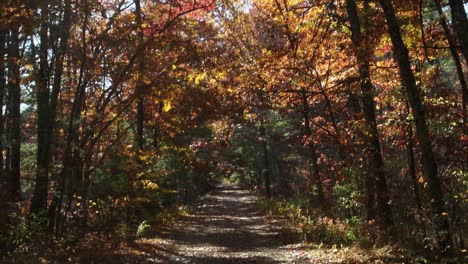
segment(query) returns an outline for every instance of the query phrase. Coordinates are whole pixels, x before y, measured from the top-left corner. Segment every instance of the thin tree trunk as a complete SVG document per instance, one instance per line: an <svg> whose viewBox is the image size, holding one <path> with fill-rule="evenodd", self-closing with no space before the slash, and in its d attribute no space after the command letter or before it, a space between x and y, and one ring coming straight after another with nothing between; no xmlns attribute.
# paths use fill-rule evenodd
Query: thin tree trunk
<svg viewBox="0 0 468 264"><path fill-rule="evenodd" d="M6 43L6 37L7 31L3 29L0 29L0 204L1 208L8 208L6 203L7 199L6 194L6 190L4 190L5 184L4 186L5 179L3 155L3 136L4 132L3 113L4 96L5 92L6 84L5 59L6 51L5 47ZM0 217L0 236L6 237L8 229L9 214L4 209L4 213ZM0 242L0 247L6 246Z"/></svg>
<svg viewBox="0 0 468 264"><path fill-rule="evenodd" d="M7 31L0 28L0 187L3 183L4 178L3 143L3 135L4 131L3 114L3 109L4 99L6 84L5 60L6 50L5 46L6 44L6 37Z"/></svg>
<svg viewBox="0 0 468 264"><path fill-rule="evenodd" d="M346 0L346 6L351 27L352 36L351 37L359 71L361 91L362 89L363 111L369 135L366 138L367 144L369 148L370 164L371 171L368 174L368 181L375 181L376 187L377 204L379 209L379 214L384 223L387 227L393 225L392 212L389 202L389 194L384 172L384 165L381 153L381 149L376 120L374 94L374 88L371 79L369 68L369 59L368 48L364 39L366 37L361 34L361 27L357 7L354 0ZM372 207L369 203L368 212L368 217L373 215ZM366 186L370 187L374 182L368 182ZM368 194L373 196L369 189ZM369 196L368 199L373 200Z"/></svg>
<svg viewBox="0 0 468 264"><path fill-rule="evenodd" d="M156 123L153 128L153 146L154 150L158 149L159 145L160 131L160 122L162 113L163 105L162 99L158 104L158 114Z"/></svg>
<svg viewBox="0 0 468 264"><path fill-rule="evenodd" d="M7 150L9 158L8 159L6 174L7 190L10 198L14 201L19 200L20 188L20 167L21 131L21 120L20 107L21 101L20 80L20 67L19 32L18 28L11 29L10 41L8 51L8 88L9 102L8 115L9 123L7 127L9 130L9 146Z"/></svg>
<svg viewBox="0 0 468 264"><path fill-rule="evenodd" d="M56 121L58 96L61 88L62 76L64 67L63 63L68 41L71 19L71 0L65 0L64 13L60 35L59 47L56 54L53 83L51 93L49 90L47 81L48 81L47 71L44 72L46 89L42 92L38 89L38 148L36 186L33 199L31 206L31 212L47 209L47 204L49 164L51 156L52 138L54 134L54 126ZM40 59L40 76L42 76L42 67L48 67L47 58L47 53L43 54L44 51L47 52L47 46L43 48L43 41L41 40ZM41 26L41 39L43 38L47 41L47 31L43 32ZM45 23L46 17L41 20ZM43 58L46 61L42 62Z"/></svg>
<svg viewBox="0 0 468 264"><path fill-rule="evenodd" d="M144 102L143 83L144 65L144 61L143 63L144 58L143 54L138 54L139 71L138 74L137 86L136 91L138 95L137 102L137 123L136 121L137 128L136 139L137 147L141 152L144 147ZM138 34L140 43L143 43L144 39L142 24L141 4L139 0L134 0L137 23L139 30Z"/></svg>
<svg viewBox="0 0 468 264"><path fill-rule="evenodd" d="M420 191L418 179L416 174L416 170L413 147L414 148L413 132L412 125L413 124L408 124L407 129L407 142L406 146L408 162L408 166L409 174L411 178L412 182L416 205L419 210L423 209L422 208L422 204L420 195Z"/></svg>
<svg viewBox="0 0 468 264"><path fill-rule="evenodd" d="M37 163L35 188L30 210L31 213L37 213L42 210L46 210L47 204L48 178L49 160L48 128L49 114L49 99L50 93L49 89L48 60L48 52L49 40L48 36L49 22L49 1L42 1L40 9L41 9L40 45L39 50L39 70L36 88L37 112Z"/></svg>
<svg viewBox="0 0 468 264"><path fill-rule="evenodd" d="M320 170L316 151L314 142L309 139L308 142L309 151L311 161L313 181L317 188L318 200L321 205L325 206L325 201L323 187L320 175ZM309 108L308 104L307 95L303 89L301 96L303 106L302 111L303 109L304 128L306 133L309 138L312 137L312 131L309 119Z"/></svg>
<svg viewBox="0 0 468 264"><path fill-rule="evenodd" d="M261 123L260 130L260 134L262 143L263 155L263 167L264 167L262 172L264 180L265 189L265 193L267 198L271 198L271 186L270 188L271 183L270 170L270 165L268 151L268 145L267 138L266 129L264 125L264 121L262 117L260 121Z"/></svg>
<svg viewBox="0 0 468 264"><path fill-rule="evenodd" d="M464 5L463 0L449 0L449 5L451 10L452 20L452 24L458 38L461 49L466 62L468 64L468 21Z"/></svg>
<svg viewBox="0 0 468 264"><path fill-rule="evenodd" d="M461 60L456 47L457 46L455 40L449 27L445 16L443 12L440 0L434 0L436 7L440 17L439 20L441 25L443 29L449 45L449 49L453 59L456 69L462 92L462 99L463 119L466 128L467 118L467 109L468 93L467 82L465 78L462 65Z"/></svg>
<svg viewBox="0 0 468 264"><path fill-rule="evenodd" d="M401 79L404 84L415 122L416 128L416 134L421 154L421 163L429 184L429 193L431 197L431 203L435 216L435 222L439 237L440 247L444 252L452 247L452 243L451 239L447 212L445 208L443 193L441 183L438 174L438 170L432 147L427 124L426 116L423 105L411 66L408 50L403 41L393 6L390 0L380 0L386 19L388 27L388 31L392 41L395 61L398 63Z"/></svg>
<svg viewBox="0 0 468 264"><path fill-rule="evenodd" d="M87 53L88 51L86 39L86 31L89 15L89 11L88 0L83 0L84 17L81 40L83 45L81 62L79 73L79 79L77 84L71 111L68 123L66 143L63 158L63 167L57 179L57 187L58 195L56 194L49 209L50 225L51 229L55 228L55 232L59 233L61 228L64 224L63 216L61 212L64 199L72 199L72 195L76 190L78 186L72 186L81 180L79 178L81 174L77 168L79 162L77 157L80 151L76 149L78 144L76 144L77 133L80 125L81 112L85 102L86 97L87 73Z"/></svg>

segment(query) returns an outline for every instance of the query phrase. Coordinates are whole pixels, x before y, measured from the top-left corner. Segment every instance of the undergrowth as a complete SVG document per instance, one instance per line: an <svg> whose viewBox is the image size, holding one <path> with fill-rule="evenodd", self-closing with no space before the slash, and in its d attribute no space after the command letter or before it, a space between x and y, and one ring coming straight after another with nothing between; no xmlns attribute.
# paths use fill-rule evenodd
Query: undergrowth
<svg viewBox="0 0 468 264"><path fill-rule="evenodd" d="M370 228L372 228L372 223L368 223L362 219L356 216L345 220L323 216L322 217L318 211L307 209L307 202L302 200L268 199L262 199L257 201L259 209L269 217L278 216L286 219L289 226L298 232L303 241L308 242L317 242L326 245L348 245L357 244L363 247L369 247L373 242L369 236Z"/></svg>
<svg viewBox="0 0 468 264"><path fill-rule="evenodd" d="M0 263L48 263L51 261L55 261L59 263L66 262L79 262L82 252L93 252L97 247L103 252L107 250L112 251L136 239L154 236L166 226L175 221L178 216L187 214L187 206L182 206L177 207L173 207L151 212L149 211L144 214L146 219L141 220L135 217L130 218L122 211L117 214L118 210L113 211L114 216L103 216L106 221L111 218L117 221L108 221L103 225L96 223L94 227L88 226L80 230L68 229L64 230L61 234L51 235L43 223L47 221L47 214L31 215L27 220L25 216L12 215L11 219L15 220L15 225L11 226L8 233L4 236L0 236L0 242L10 245L8 251L0 252Z"/></svg>

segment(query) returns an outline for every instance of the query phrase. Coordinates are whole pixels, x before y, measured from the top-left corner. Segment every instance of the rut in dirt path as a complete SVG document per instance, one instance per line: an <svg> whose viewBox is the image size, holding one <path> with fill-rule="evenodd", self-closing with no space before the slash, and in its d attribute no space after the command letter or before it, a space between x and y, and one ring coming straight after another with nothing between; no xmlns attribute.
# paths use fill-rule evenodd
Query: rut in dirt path
<svg viewBox="0 0 468 264"><path fill-rule="evenodd" d="M196 205L194 209L194 215L181 217L173 228L161 237L174 246L174 253L166 252L165 261L171 263L217 263L221 264L228 263L303 263L295 259L291 251L283 247L287 244L280 234L280 225L269 222L259 213L255 205L255 197L245 190L235 185L220 185Z"/></svg>

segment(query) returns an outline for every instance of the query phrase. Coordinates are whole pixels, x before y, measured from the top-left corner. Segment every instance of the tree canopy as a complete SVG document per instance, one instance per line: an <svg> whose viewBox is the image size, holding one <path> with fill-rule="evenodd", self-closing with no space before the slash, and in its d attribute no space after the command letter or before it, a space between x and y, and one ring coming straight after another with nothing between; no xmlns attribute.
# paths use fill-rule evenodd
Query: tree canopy
<svg viewBox="0 0 468 264"><path fill-rule="evenodd" d="M6 259L37 250L40 235L62 238L96 230L128 237L127 231L171 208L190 203L207 192L220 180L235 182L264 196L264 206L295 205L300 211L294 221L299 226L314 225L304 220L325 217L344 220L347 226L357 225L355 238L345 238L346 243L357 243L365 238L374 243L397 242L436 258L440 256L459 256L466 253L466 213L468 188L467 83L468 46L466 0L403 1L399 0L185 0L158 1L142 0L2 0L0 4L0 206L0 247Z"/></svg>

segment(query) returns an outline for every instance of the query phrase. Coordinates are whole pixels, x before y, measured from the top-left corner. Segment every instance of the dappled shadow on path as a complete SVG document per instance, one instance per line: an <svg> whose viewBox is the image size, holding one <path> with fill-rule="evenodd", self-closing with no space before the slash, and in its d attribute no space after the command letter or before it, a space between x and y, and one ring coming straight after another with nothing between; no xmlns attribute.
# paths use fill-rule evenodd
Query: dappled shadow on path
<svg viewBox="0 0 468 264"><path fill-rule="evenodd" d="M257 248L282 246L282 242L278 238L278 232L266 223L255 207L254 198L247 191L231 185L221 185L210 195L206 197L195 207L196 211L194 215L182 217L179 222L183 228L176 230L171 230L167 235L179 245L185 245L193 247L196 245L203 245L216 247L224 252L231 251L256 250Z"/></svg>
<svg viewBox="0 0 468 264"><path fill-rule="evenodd" d="M218 185L215 190L196 203L193 207L193 214L179 217L174 225L165 229L158 238L143 240L128 245L126 251L116 252L112 255L103 257L100 261L94 263L192 263L196 264L259 263L269 264L286 263L295 263L282 247L286 244L279 234L281 227L268 223L257 210L255 204L255 197L245 190L235 185Z"/></svg>
<svg viewBox="0 0 468 264"><path fill-rule="evenodd" d="M172 241L178 247L177 254L171 259L172 263L275 263L287 263L275 257L279 248L285 244L278 235L279 229L269 225L255 207L255 198L248 191L234 185L219 185L212 193L197 203L194 207L194 214L181 217L175 227L168 230L162 234L162 238Z"/></svg>
<svg viewBox="0 0 468 264"><path fill-rule="evenodd" d="M249 257L245 258L237 257L229 257L231 256L223 257L217 257L204 256L200 257L192 257L188 263L201 264L209 263L224 264L245 264L249 263L250 264L255 263L270 264L283 263L268 257Z"/></svg>
<svg viewBox="0 0 468 264"><path fill-rule="evenodd" d="M393 255L385 253L387 249L373 252L346 247L339 250L335 248L323 248L316 245L309 245L305 247L296 240L300 237L281 229L286 226L286 220L274 219L265 219L257 210L255 204L255 197L245 190L233 185L220 185L216 189L193 206L192 214L179 217L172 226L166 228L157 237L142 239L129 243L115 251L109 252L101 252L97 250L86 256L80 256L80 263L102 263L106 264L135 263L214 264L238 264L247 263L270 264L335 263L408 263L409 259L399 255Z"/></svg>

